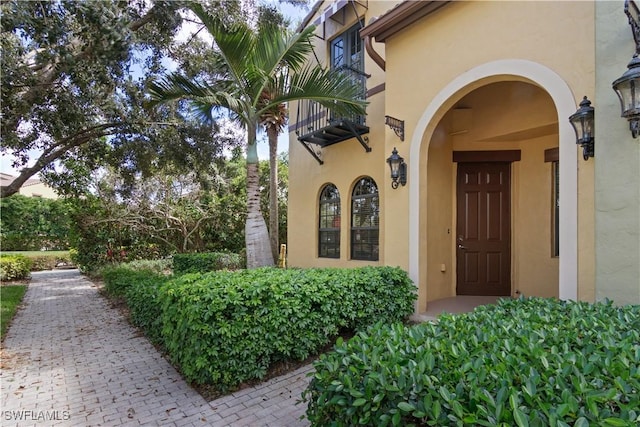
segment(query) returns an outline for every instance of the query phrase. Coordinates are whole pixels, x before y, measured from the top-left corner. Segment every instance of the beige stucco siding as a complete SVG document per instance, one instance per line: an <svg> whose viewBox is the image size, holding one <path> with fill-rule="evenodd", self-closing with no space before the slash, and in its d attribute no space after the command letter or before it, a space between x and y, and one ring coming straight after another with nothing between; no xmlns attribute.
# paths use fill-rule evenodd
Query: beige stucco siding
<svg viewBox="0 0 640 427"><path fill-rule="evenodd" d="M601 121L616 100L609 83L625 70L621 66L611 77L598 77L594 44L601 50L613 50L622 35L613 34L611 44L596 43L595 2L474 2L452 2L374 46L387 62L384 73L366 54L367 89L385 85L385 90L369 97L368 115L370 154L354 139L323 149L324 165L319 165L305 150L292 132L290 145L289 262L291 266L357 266L367 262L349 260L349 203L353 183L363 175L372 176L380 190L380 260L374 264L401 266L409 271L419 290L418 311L424 310L428 301L455 295L456 273L455 229L456 225L456 164L452 160L453 151L520 150L522 158L511 165L512 293L591 300L612 290L621 297L640 295L623 283L631 274L639 278L640 239L638 213L639 187L629 201L625 191L611 192L611 186L629 186L640 177L640 144L626 136L624 119L606 119L618 128L612 134L625 139L619 151L601 152L610 131ZM318 193L328 181L338 186L342 200L341 259L317 258ZM596 158L584 161L567 120L586 94L596 106ZM552 256L552 164L544 161L544 150L559 147L561 182L561 258ZM341 24L329 19L315 43L319 58L326 63L330 39L357 22L354 14L347 11ZM385 161L395 146L409 166L407 186L393 190ZM397 3L369 0L364 18L365 24ZM404 142L384 122L385 114L404 121ZM604 67L629 60L600 52ZM596 4L610 15L621 14L621 6ZM617 254L611 250L615 237L624 242ZM614 18L599 19L599 25L611 27ZM602 286L604 276L615 278L606 290ZM607 179L596 184L596 171ZM596 249L606 254L596 263ZM620 175L617 161L626 171ZM599 165L608 156L607 166ZM599 199L594 197L597 184Z"/></svg>
<svg viewBox="0 0 640 427"><path fill-rule="evenodd" d="M611 88L611 83L625 72L635 48L631 31L623 11L623 1L617 2L596 2L596 35L599 42L596 46L596 100L596 129L595 164L597 179L595 183L595 218L596 234L595 238L596 254L595 271L596 283L595 296L597 300L608 298L622 304L631 303L640 303L640 138L633 140L626 119L620 117L620 105L617 97Z"/></svg>

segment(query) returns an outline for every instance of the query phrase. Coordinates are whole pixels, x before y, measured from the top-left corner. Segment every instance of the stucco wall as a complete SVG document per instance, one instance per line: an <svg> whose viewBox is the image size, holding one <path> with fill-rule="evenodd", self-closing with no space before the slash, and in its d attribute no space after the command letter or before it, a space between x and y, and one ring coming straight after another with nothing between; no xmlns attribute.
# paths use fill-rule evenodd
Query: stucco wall
<svg viewBox="0 0 640 427"><path fill-rule="evenodd" d="M596 246L596 300L608 298L620 303L640 303L640 138L632 139L626 119L620 117L620 105L617 97L611 88L611 83L625 72L635 48L630 27L623 11L624 1L610 2L596 2L596 74L596 143L595 152L596 174L595 192Z"/></svg>
<svg viewBox="0 0 640 427"><path fill-rule="evenodd" d="M510 75L497 74L461 87L441 103L428 123L421 123L435 99L462 76L485 65L503 61L518 62L518 67L526 61L544 70L542 80L553 74L554 98L559 129L560 151L565 162L572 159L561 171L574 183L565 199L574 198L573 208L565 210L563 233L573 246L564 245L565 263L560 269L579 290L561 287L560 297L591 299L594 293L594 161L583 162L567 119L575 110L583 95L595 96L594 42L594 2L453 2L388 39L383 50L378 43L375 48L385 56L387 68L385 74L366 56L369 89L385 81L387 90L371 97L367 121L371 128L369 138L373 151L367 154L356 141L347 141L324 150L325 165L319 166L292 135L290 146L289 262L291 266L358 265L363 262L348 261L348 231L343 223L341 260L317 259L317 199L320 188L327 182L335 183L341 192L344 218L353 182L361 175L371 175L378 183L381 199L381 255L379 263L411 269L412 258L421 266L416 278L420 287L419 309L426 307L426 286L435 283L434 291L429 297L450 293L453 281L453 251L442 254L442 241L428 239L427 205L440 198L438 187L422 185L433 180L443 182L450 195L455 174L430 170L430 144L437 140L438 125L446 113L465 95L488 83L504 81L530 82L525 73ZM409 181L407 186L392 190L385 160L395 146L409 164ZM528 171L530 159L515 168L516 177L523 186L523 175L530 174L545 187L550 176L547 164ZM405 120L405 142L401 141L384 123L384 114ZM365 22L391 8L395 3L369 0ZM539 134L520 144L526 148L533 143L539 150L558 142ZM537 274L524 261L516 260L521 277L528 273L533 283ZM520 212L538 200L525 198L514 202ZM326 56L328 39L316 41L319 58ZM456 207L452 204L441 215L451 223ZM548 250L549 242L545 240L544 247L534 250L542 254ZM556 269L551 259L545 277ZM420 225L412 230L413 215ZM447 227L438 227L438 232L446 232ZM413 239L418 242L414 248L409 242ZM354 22L344 22L345 30ZM445 273L439 270L445 263ZM487 128L495 124L486 122Z"/></svg>
<svg viewBox="0 0 640 427"><path fill-rule="evenodd" d="M352 267L374 264L396 265L406 268L406 261L401 255L388 250L388 235L400 236L406 240L407 228L406 200L397 210L391 206L400 190L392 195L386 158L391 154L391 149L386 150L384 117L385 91L370 96L367 111L367 123L371 132L367 135L372 152L367 153L355 138L323 149L324 165L319 165L298 141L295 133L291 130L289 147L290 163L289 171L288 240L288 265L295 267ZM375 262L350 260L349 225L351 192L357 179L363 176L371 176L378 185L380 200L380 248L379 261ZM335 184L340 192L343 223L341 229L341 255L339 259L323 258L318 257L317 237L318 219L318 198L321 188L328 182ZM326 65L330 40L357 22L352 6L347 5L343 23L329 19L315 31L320 36L314 40L315 50L320 62ZM367 79L367 88L371 89L384 83L384 73L365 52L365 72L371 76ZM372 17L380 15L392 8L398 2L390 1L369 1L364 20L366 24ZM290 110L292 115L291 122L295 123L296 103L291 103ZM384 55L384 45L375 42L377 50ZM324 2L319 11L323 11L331 2ZM365 10L359 6L358 11Z"/></svg>

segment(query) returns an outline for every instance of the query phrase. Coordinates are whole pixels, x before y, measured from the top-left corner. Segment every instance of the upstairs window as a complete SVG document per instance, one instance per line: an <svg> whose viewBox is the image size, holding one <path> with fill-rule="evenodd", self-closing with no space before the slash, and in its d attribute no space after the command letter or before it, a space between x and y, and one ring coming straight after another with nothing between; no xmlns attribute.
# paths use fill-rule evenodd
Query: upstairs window
<svg viewBox="0 0 640 427"><path fill-rule="evenodd" d="M357 182L353 190L352 197L351 224L351 259L358 260L366 260L375 261L379 259L379 197L377 185L373 179L369 177L364 177Z"/></svg>
<svg viewBox="0 0 640 427"><path fill-rule="evenodd" d="M327 184L323 189L320 195L319 206L319 242L318 257L340 258L340 227L341 223L340 208L340 196L337 187L332 184Z"/></svg>
<svg viewBox="0 0 640 427"><path fill-rule="evenodd" d="M364 59L363 42L359 35L359 31L362 23L358 23L331 41L331 68L344 69L359 71L364 71Z"/></svg>

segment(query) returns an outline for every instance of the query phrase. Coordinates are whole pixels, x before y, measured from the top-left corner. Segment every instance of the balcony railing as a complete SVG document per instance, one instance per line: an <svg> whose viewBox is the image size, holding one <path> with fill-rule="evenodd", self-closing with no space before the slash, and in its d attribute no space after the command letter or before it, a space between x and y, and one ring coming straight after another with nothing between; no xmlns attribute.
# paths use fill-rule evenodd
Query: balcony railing
<svg viewBox="0 0 640 427"><path fill-rule="evenodd" d="M319 163L322 164L322 148L353 138L357 138L367 152L371 151L367 138L361 136L369 132L369 128L366 124L366 115L337 116L329 109L314 101L300 101L298 106L295 130L298 139ZM343 78L352 79L360 88L360 99L366 99L366 74L359 70L343 66L340 70Z"/></svg>

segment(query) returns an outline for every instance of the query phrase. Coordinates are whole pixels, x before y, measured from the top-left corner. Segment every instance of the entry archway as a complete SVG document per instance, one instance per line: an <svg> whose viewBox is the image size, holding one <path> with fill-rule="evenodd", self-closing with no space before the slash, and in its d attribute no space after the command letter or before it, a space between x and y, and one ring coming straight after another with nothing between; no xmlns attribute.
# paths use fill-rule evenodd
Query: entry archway
<svg viewBox="0 0 640 427"><path fill-rule="evenodd" d="M426 212L421 212L422 205L420 200L430 189L421 187L427 182L423 175L428 161L428 146L431 142L438 124L446 112L450 110L458 100L475 89L493 82L510 81L523 81L536 85L547 92L555 105L558 117L558 128L560 175L560 192L562 199L559 218L560 238L559 293L560 299L577 299L577 152L573 131L567 119L575 110L575 100L567 83L552 70L540 64L531 61L514 59L495 61L480 65L455 78L434 97L425 109L412 133L409 163L409 180L412 184L409 190L409 275L423 293L424 285L420 280L425 280L420 270L420 258L429 256L425 248L420 248L421 225L420 220L425 218ZM426 304L426 297L418 299Z"/></svg>

